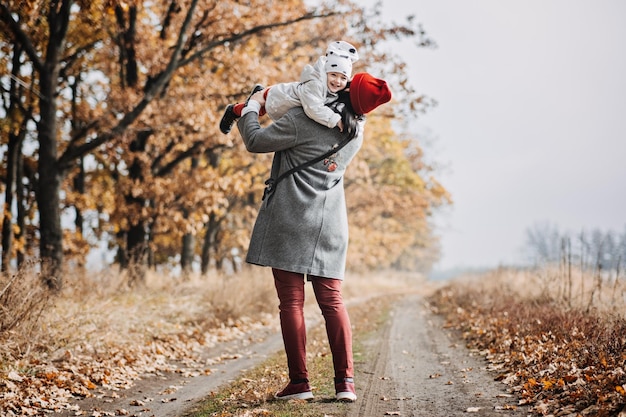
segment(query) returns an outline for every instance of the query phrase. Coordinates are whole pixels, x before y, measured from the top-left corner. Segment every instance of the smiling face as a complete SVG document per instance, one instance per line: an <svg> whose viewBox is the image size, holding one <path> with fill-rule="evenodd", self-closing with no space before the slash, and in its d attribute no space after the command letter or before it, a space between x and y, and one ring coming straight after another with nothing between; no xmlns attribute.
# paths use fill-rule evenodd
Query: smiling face
<svg viewBox="0 0 626 417"><path fill-rule="evenodd" d="M336 93L342 90L347 86L348 78L347 76L341 73L337 72L327 72L327 86L328 90L332 93Z"/></svg>

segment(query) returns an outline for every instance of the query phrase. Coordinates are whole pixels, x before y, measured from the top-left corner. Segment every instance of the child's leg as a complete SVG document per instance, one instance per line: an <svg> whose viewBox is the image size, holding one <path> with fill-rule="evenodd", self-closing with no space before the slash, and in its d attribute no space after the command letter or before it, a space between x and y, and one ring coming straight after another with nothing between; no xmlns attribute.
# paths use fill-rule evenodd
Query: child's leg
<svg viewBox="0 0 626 417"><path fill-rule="evenodd" d="M247 101L243 103L230 104L225 108L224 113L220 121L219 128L222 133L227 134L231 131L232 127L235 122L241 115L242 111L245 106ZM256 92L263 90L263 86L259 84L254 86L253 90L248 98ZM259 112L259 116L265 115L266 113L265 109L266 108L262 107ZM264 97L267 93L267 89L265 89Z"/></svg>
<svg viewBox="0 0 626 417"><path fill-rule="evenodd" d="M241 116L242 111L246 104L247 103L238 103L234 105L233 110L234 114L238 117L242 117ZM259 112L259 116L264 116L266 113L265 107L261 105L261 108ZM266 100L269 89L269 87L264 89L263 94L264 97Z"/></svg>
<svg viewBox="0 0 626 417"><path fill-rule="evenodd" d="M264 89L263 94L264 99L267 99L267 96L270 89L270 87L268 87ZM259 116L264 116L266 113L265 106L262 106L259 113Z"/></svg>
<svg viewBox="0 0 626 417"><path fill-rule="evenodd" d="M233 110L234 114L238 117L240 117L242 111L245 106L245 103L238 103L234 105Z"/></svg>

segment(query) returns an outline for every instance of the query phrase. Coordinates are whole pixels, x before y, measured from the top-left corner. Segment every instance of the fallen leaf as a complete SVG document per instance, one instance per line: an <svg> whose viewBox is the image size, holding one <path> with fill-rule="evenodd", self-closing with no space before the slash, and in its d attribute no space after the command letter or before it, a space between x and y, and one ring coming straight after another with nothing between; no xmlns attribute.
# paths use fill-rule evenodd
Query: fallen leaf
<svg viewBox="0 0 626 417"><path fill-rule="evenodd" d="M181 387L175 386L169 386L169 387L160 392L159 394L164 395L170 394L176 392Z"/></svg>
<svg viewBox="0 0 626 417"><path fill-rule="evenodd" d="M8 379L17 382L22 382L23 380L23 379L18 373L14 371L10 371L8 374Z"/></svg>
<svg viewBox="0 0 626 417"><path fill-rule="evenodd" d="M515 410L518 408L514 405L509 405L507 404L503 406L497 406L494 408L496 411L507 410Z"/></svg>

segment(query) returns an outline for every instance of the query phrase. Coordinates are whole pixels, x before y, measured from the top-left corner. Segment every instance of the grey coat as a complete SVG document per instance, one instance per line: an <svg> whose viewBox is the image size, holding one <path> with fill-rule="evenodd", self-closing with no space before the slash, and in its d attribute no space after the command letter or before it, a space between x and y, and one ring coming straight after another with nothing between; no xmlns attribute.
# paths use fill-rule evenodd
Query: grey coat
<svg viewBox="0 0 626 417"><path fill-rule="evenodd" d="M363 124L357 136L336 154L327 159L287 177L277 185L273 195L265 199L261 205L253 231L246 259L248 263L311 275L340 279L344 277L348 239L348 223L343 180L344 171L362 145ZM302 108L298 107L291 110L278 120L264 129L259 126L257 113L247 113L238 120L238 127L247 149L255 153L275 152L270 175L275 178L281 173L321 155L340 143L344 136L338 129L329 129L307 117Z"/></svg>

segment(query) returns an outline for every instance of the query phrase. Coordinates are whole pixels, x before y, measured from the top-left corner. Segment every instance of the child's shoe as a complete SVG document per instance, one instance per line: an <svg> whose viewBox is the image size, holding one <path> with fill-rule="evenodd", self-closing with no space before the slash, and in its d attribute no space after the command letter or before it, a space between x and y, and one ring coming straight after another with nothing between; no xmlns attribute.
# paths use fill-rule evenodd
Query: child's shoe
<svg viewBox="0 0 626 417"><path fill-rule="evenodd" d="M229 104L226 108L223 116L220 122L220 131L225 134L228 134L231 130L234 123L240 116L235 113L235 105ZM264 89L263 85L256 84L247 98L244 105L245 106L248 102L253 94ZM239 112L243 106L240 104L238 104Z"/></svg>
<svg viewBox="0 0 626 417"><path fill-rule="evenodd" d="M231 130L234 123L239 117L234 113L234 104L229 104L226 108L223 116L220 122L220 131L224 134L228 134Z"/></svg>

